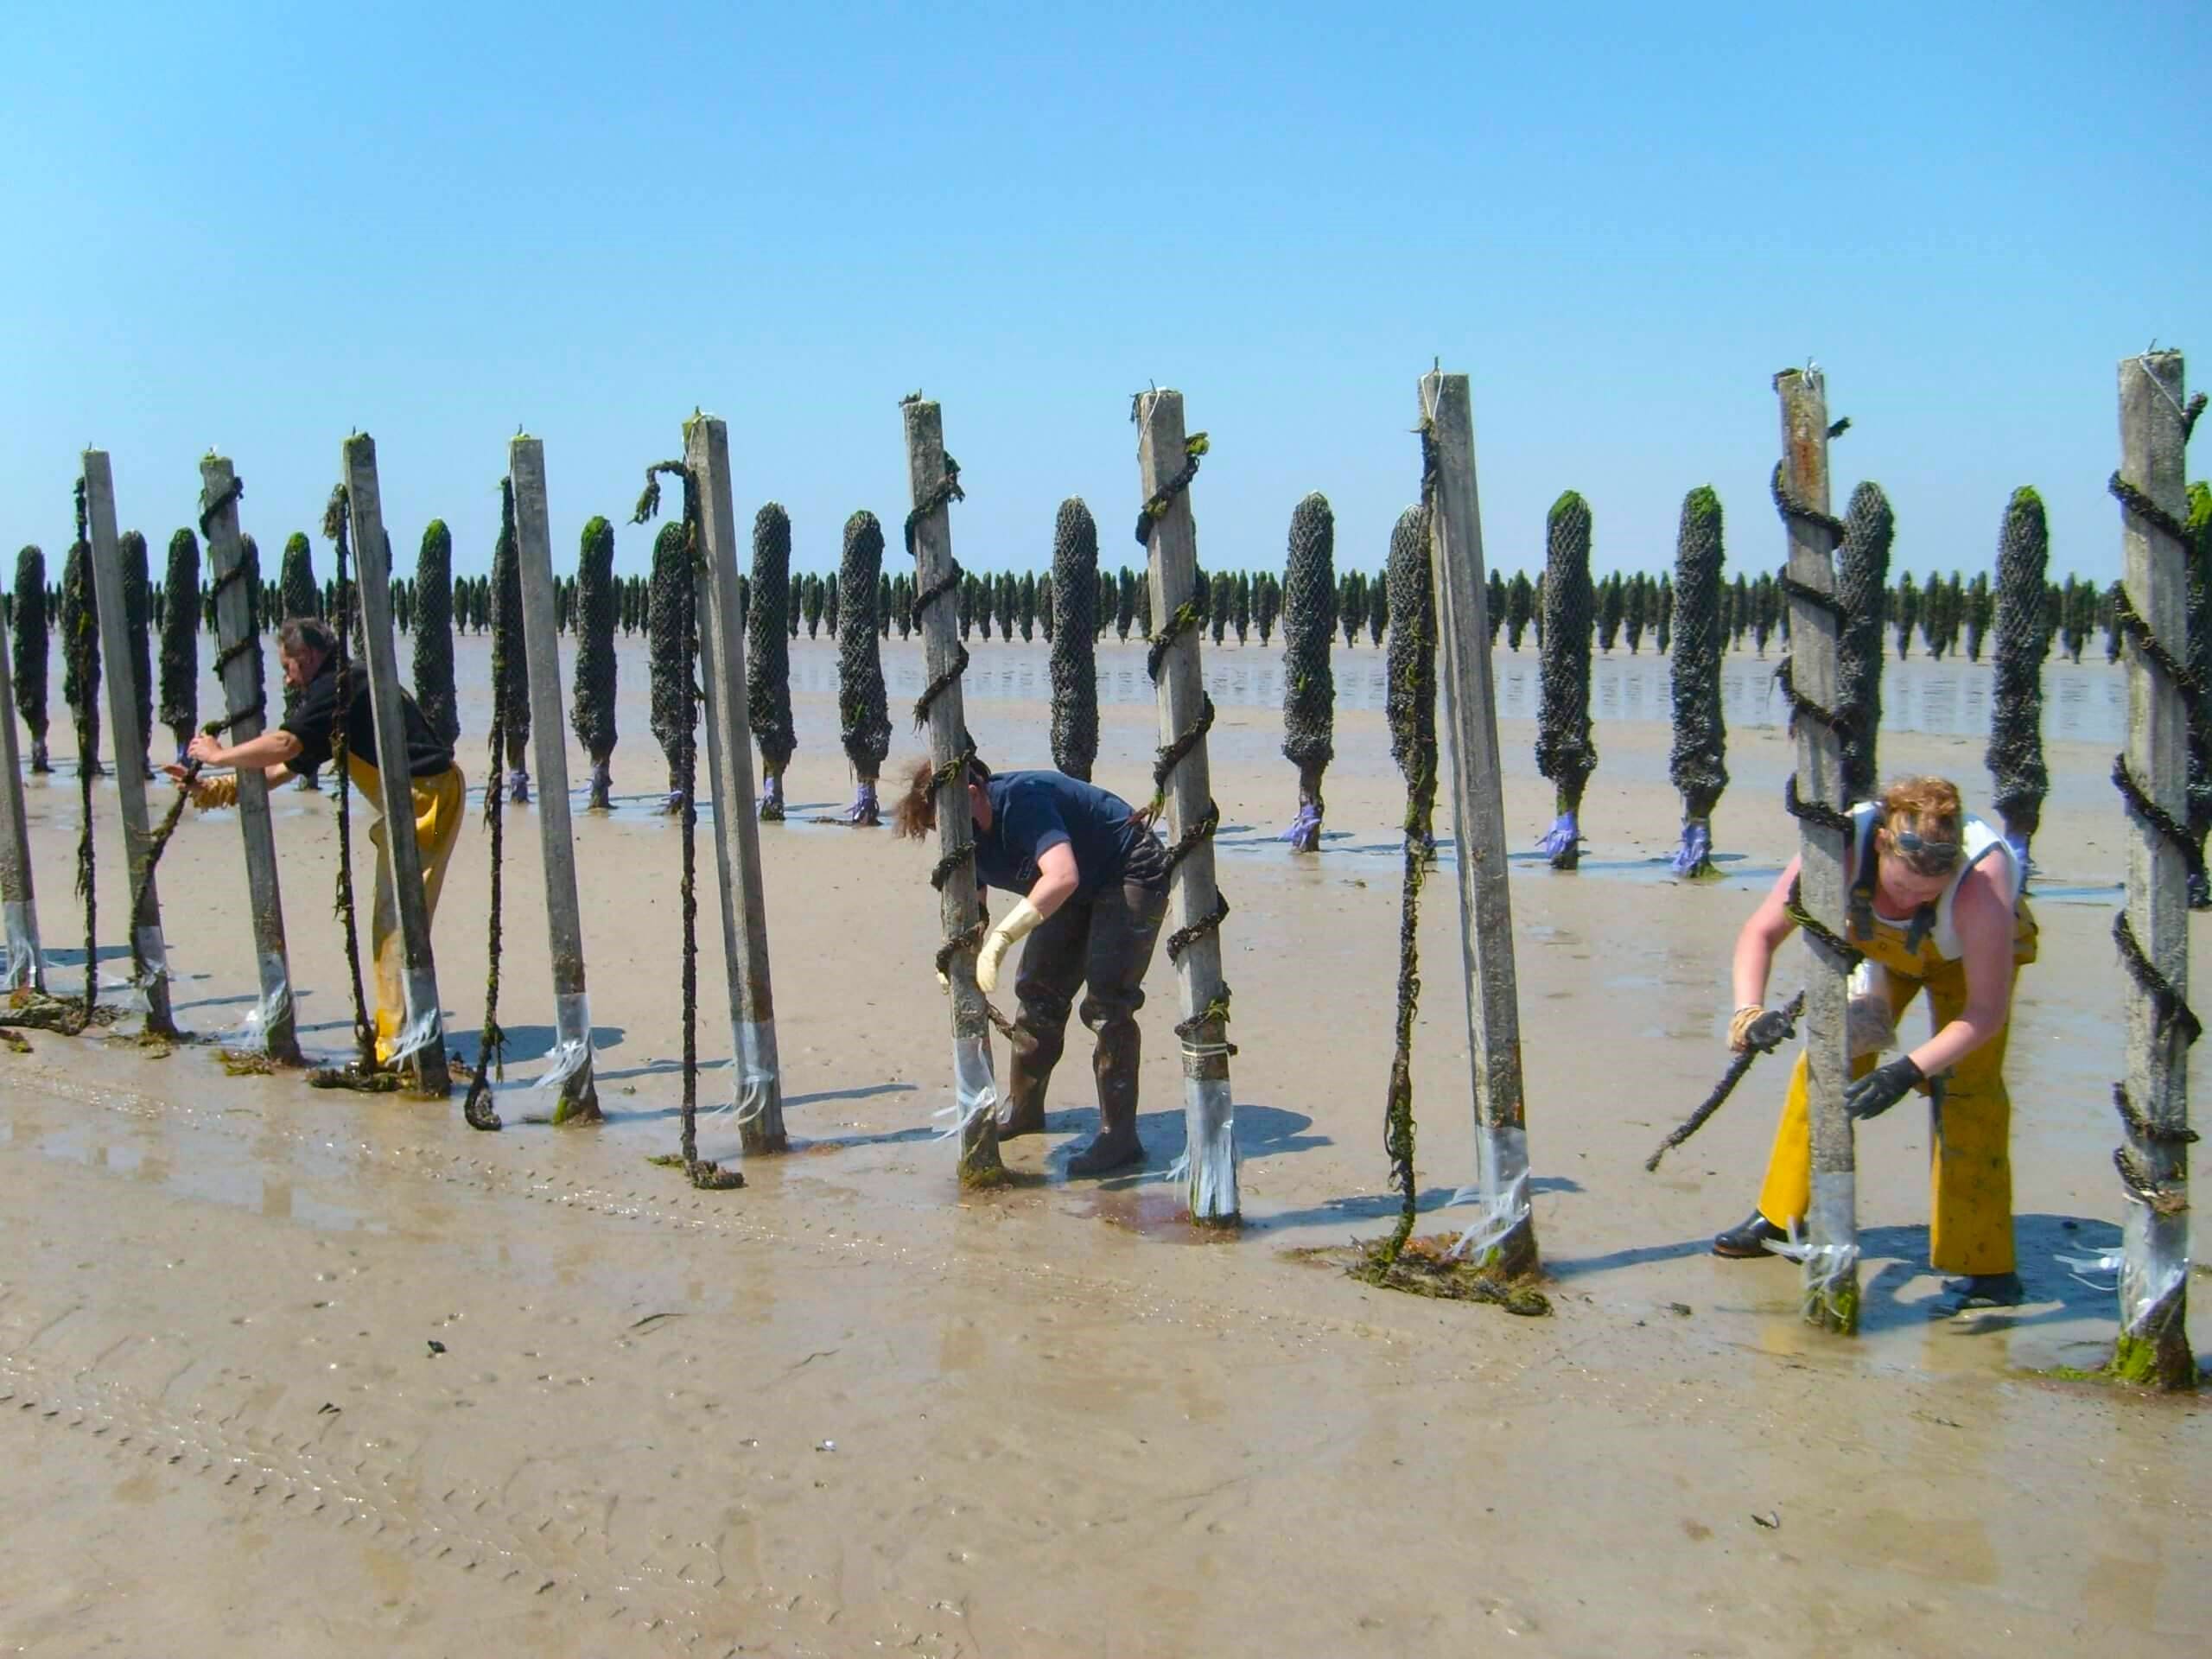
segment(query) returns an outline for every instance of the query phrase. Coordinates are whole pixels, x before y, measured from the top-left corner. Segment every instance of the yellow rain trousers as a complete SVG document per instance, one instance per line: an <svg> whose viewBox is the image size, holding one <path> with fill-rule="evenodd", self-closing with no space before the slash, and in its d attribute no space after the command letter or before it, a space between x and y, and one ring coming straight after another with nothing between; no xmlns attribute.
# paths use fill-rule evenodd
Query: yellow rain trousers
<svg viewBox="0 0 2212 1659"><path fill-rule="evenodd" d="M378 1061L388 1064L404 1020L404 955L389 871L385 820L379 811L368 832L378 853L372 931L376 992L375 1028ZM434 919L446 869L459 836L465 809L465 778L457 766L432 777L410 779L416 841L421 858L427 916ZM378 770L349 753L346 763L350 779L371 803L382 804L381 783Z"/></svg>
<svg viewBox="0 0 2212 1659"><path fill-rule="evenodd" d="M1932 1112L1930 1266L1938 1272L1967 1275L1999 1274L2015 1270L2009 1146L2010 1100L2002 1075L2010 1018L1990 1040L1955 1063L1941 1107ZM1877 918L1873 938L1852 941L1886 972L1892 1014L1898 1017L1924 987L1937 1028L1961 1014L1967 993L1964 963L1939 957L1930 938L1909 953L1904 931ZM1773 1225L1785 1227L1805 1216L1809 1202L1811 1151L1807 1057L1801 1052L1791 1077L1759 1200L1760 1213ZM2013 972L2037 958L2037 927L2024 899L2017 910ZM1874 1068L1880 1057L1867 1054L1853 1064L1854 1078Z"/></svg>

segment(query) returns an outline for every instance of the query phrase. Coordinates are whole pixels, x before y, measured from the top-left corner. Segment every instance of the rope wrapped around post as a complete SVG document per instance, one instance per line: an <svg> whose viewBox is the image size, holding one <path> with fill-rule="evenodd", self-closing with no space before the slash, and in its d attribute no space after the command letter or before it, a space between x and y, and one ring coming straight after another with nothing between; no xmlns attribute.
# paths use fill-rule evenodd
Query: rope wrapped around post
<svg viewBox="0 0 2212 1659"><path fill-rule="evenodd" d="M309 1073L309 1086L384 1092L397 1090L399 1077L382 1067L378 1058L375 1029L367 1013L360 963L352 869L352 844L346 711L351 683L349 582L347 572L350 541L348 492L343 481L334 488L326 508L322 531L334 546L335 575L334 650L339 699L331 736L332 768L336 775L339 852L334 910L343 925L357 1056L353 1063L342 1067L318 1069Z"/></svg>
<svg viewBox="0 0 2212 1659"><path fill-rule="evenodd" d="M1212 728L1217 710L1210 696L1202 692L1199 713L1190 723L1155 753L1153 800L1135 817L1147 831L1166 804L1168 784L1178 766ZM1148 548L1154 522L1190 485L1210 448L1208 435L1200 431L1185 440L1185 465L1147 502L1137 520L1137 540ZM1165 658L1179 636L1199 627L1204 613L1203 601L1194 594L1157 630L1146 656L1147 677L1156 688ZM1217 888L1215 906L1204 916L1168 935L1164 948L1172 966L1197 939L1217 931L1231 912L1225 896ZM1210 798L1205 810L1166 851L1166 871L1171 880L1177 867L1217 831L1221 817L1217 803ZM1176 1034L1185 1045L1195 1039L1201 1027L1212 1020L1229 1023L1231 991L1224 979L1211 994L1200 1013L1175 1025ZM1225 1045L1231 1057L1238 1052L1234 1044Z"/></svg>
<svg viewBox="0 0 2212 1659"><path fill-rule="evenodd" d="M2203 1034L2201 1021L2186 1000L2144 950L2124 905L2115 918L2113 937L2122 964L2139 989L2152 1001L2157 1039L2191 1048ZM2177 653L2154 633L2120 582L2115 582L2108 594L2114 632L2180 696L2192 728L2202 726L2209 711L2207 689ZM2129 767L2125 753L2115 756L2112 779L2131 817L2151 829L2182 857L2194 885L2202 885L2207 874L2202 849L2188 828L2159 806ZM2114 1150L2113 1162L2126 1190L2157 1214L2171 1217L2188 1210L2186 1190L2180 1183L2158 1184L2141 1168L2129 1144ZM2188 549L2191 540L2188 529L2115 470L2108 479L2108 490L2126 511ZM2195 1130L2167 1128L2150 1122L2133 1102L2124 1083L2113 1084L2114 1107L2130 1139L2141 1145L2183 1145L2199 1139ZM2202 391L2190 399L2182 416L2184 445L2208 400Z"/></svg>
<svg viewBox="0 0 2212 1659"><path fill-rule="evenodd" d="M96 936L97 901L91 760L96 743L97 713L90 681L99 661L88 607L80 608L64 643L72 677L85 689L80 701L71 703L79 748L78 778L80 829L75 862L75 892L84 903L85 984L80 998L73 1004L28 988L10 994L0 1019L0 1029L35 1028L77 1037L96 1023L111 1023L115 1014L99 1006ZM76 541L88 560L90 545L86 484L80 474L74 486Z"/></svg>
<svg viewBox="0 0 2212 1659"><path fill-rule="evenodd" d="M696 855L697 728L696 705L704 700L696 676L699 655L696 575L702 567L697 480L683 461L666 461L652 464L632 522L645 524L659 510L661 474L678 476L683 483L683 551L687 579L671 583L668 593L676 607L682 646L683 691L687 700L677 728L675 768L682 827L680 874L682 1020L683 1034L680 1149L676 1156L661 1155L648 1161L683 1168L695 1189L730 1190L744 1186L743 1173L698 1158L696 1145Z"/></svg>

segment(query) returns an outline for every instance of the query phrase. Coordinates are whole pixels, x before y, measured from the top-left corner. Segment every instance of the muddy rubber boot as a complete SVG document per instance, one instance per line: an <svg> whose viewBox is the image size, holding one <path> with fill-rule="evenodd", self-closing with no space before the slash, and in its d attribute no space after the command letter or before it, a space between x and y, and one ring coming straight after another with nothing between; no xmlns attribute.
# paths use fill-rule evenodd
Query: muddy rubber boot
<svg viewBox="0 0 2212 1659"><path fill-rule="evenodd" d="M1788 1239L1787 1231L1768 1221L1761 1211L1755 1209L1745 1221L1713 1238L1713 1254L1730 1259L1756 1259L1769 1255L1768 1244Z"/></svg>
<svg viewBox="0 0 2212 1659"><path fill-rule="evenodd" d="M1094 1141L1069 1161L1066 1173L1071 1179L1097 1176L1143 1162L1146 1154L1135 1131L1141 1034L1133 1020L1100 1033L1094 1063L1100 1107L1100 1132Z"/></svg>
<svg viewBox="0 0 2212 1659"><path fill-rule="evenodd" d="M2001 1274L1974 1275L1947 1281L1943 1287L1945 1294L1935 1306L1939 1315L1948 1316L1974 1311L2014 1307L2024 1301L2025 1288L2016 1271Z"/></svg>
<svg viewBox="0 0 2212 1659"><path fill-rule="evenodd" d="M1045 1103L1050 1070L1039 1073L1030 1062L1025 1046L1017 1039L1013 1046L1005 1108L998 1119L998 1135L1001 1140L1044 1133L1046 1128Z"/></svg>

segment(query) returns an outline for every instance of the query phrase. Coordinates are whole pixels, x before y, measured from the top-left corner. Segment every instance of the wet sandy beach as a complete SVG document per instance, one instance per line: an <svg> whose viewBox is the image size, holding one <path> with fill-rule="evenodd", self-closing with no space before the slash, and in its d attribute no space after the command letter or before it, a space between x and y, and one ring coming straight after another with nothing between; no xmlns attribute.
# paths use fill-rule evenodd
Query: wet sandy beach
<svg viewBox="0 0 2212 1659"><path fill-rule="evenodd" d="M2114 1321L2109 1280L2063 1264L2117 1243L2110 1082L2123 1071L2120 976L2108 937L2126 836L2102 718L2119 677L2101 664L2046 670L2050 709L2073 708L2037 848L2042 959L2021 977L2010 1069L2023 1308L1931 1319L1924 1112L1895 1111L1859 1135L1866 1330L1845 1342L1801 1324L1793 1263L1716 1261L1708 1238L1749 1209L1779 1102L1783 1065L1764 1061L1712 1125L1649 1176L1642 1161L1722 1069L1732 933L1792 847L1782 733L1736 721L1716 834L1726 878L1690 887L1664 873L1677 832L1662 696L1644 720L1601 718L1579 874L1522 861L1513 886L1537 1223L1554 1317L1393 1296L1287 1254L1387 1229L1382 1118L1397 962L1399 785L1378 707L1340 709L1324 853L1300 860L1278 845L1296 782L1258 677L1280 652L1223 651L1253 679L1213 733L1246 1227L1232 1240L1195 1236L1165 1174L1183 1144L1171 972L1155 963L1146 1012L1142 1173L1071 1184L1059 1169L1096 1121L1079 1043L1055 1080L1048 1137L1010 1142L1011 1191L963 1199L933 1114L950 1096L928 853L877 832L814 823L852 794L836 734L834 646L798 641L791 822L761 833L791 1154L747 1163L742 1192L701 1194L644 1160L677 1143L677 828L650 810L666 769L645 730L642 642L625 641L616 812L576 821L603 1126L554 1130L529 1085L554 1039L534 811L507 817L505 1134L474 1135L447 1104L313 1092L294 1077L230 1079L203 1046L156 1059L124 1042L31 1036L31 1055L0 1055L1 1642L30 1653L940 1655L1461 1654L1498 1647L1569 1655L2184 1652L2212 1625L2212 1465L2202 1408L2026 1374L2101 1361ZM180 1024L219 1033L253 1007L255 982L235 817L189 816L160 871ZM1437 884L1421 925L1425 991L1414 1060L1425 1224L1474 1172L1458 918ZM329 797L281 792L276 823L303 1043L334 1058L348 1042ZM483 1002L488 842L473 814L450 873L435 938L451 1045L472 1055ZM62 987L83 971L71 885L77 800L66 722L54 726L55 776L28 782L44 944ZM1040 673L1026 697L1015 646L979 646L968 721L994 766L1050 764ZM1981 737L1965 712L1883 738L1883 769L1947 772L1986 806ZM727 1001L709 892L702 891L702 1100L728 1100ZM1147 778L1154 716L1135 702L1106 706L1097 780L1134 797ZM1531 848L1552 814L1526 719L1504 721L1508 823ZM103 968L127 972L119 824L111 782L98 789ZM464 770L481 785L483 641L463 640ZM725 1115L702 1119L702 1154L735 1155ZM1102 668L1141 673L1141 647L1105 647Z"/></svg>

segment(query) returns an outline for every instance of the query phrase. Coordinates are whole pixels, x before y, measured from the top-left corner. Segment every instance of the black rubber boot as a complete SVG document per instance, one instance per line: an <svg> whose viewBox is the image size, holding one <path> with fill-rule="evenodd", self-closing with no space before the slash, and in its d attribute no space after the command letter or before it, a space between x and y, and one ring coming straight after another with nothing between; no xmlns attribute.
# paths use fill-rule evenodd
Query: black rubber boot
<svg viewBox="0 0 2212 1659"><path fill-rule="evenodd" d="M998 1136L1002 1140L1043 1133L1046 1128L1045 1101L1051 1070L1035 1065L1033 1046L1022 1041L1023 1033L1014 1039L1005 1109L998 1119Z"/></svg>
<svg viewBox="0 0 2212 1659"><path fill-rule="evenodd" d="M1100 1033L1095 1057L1095 1070L1100 1107L1100 1132L1094 1141L1070 1160L1066 1172L1071 1178L1091 1178L1143 1162L1146 1154L1135 1131L1141 1036L1133 1019L1116 1023Z"/></svg>
<svg viewBox="0 0 2212 1659"><path fill-rule="evenodd" d="M1759 1211L1754 1210L1743 1223L1714 1236L1713 1254L1732 1259L1753 1259L1769 1255L1768 1244L1788 1239L1787 1230L1769 1222Z"/></svg>
<svg viewBox="0 0 2212 1659"><path fill-rule="evenodd" d="M1946 1295L1938 1306L1942 1313L1955 1314L1979 1309L2008 1308L2019 1306L2024 1299L2024 1287L2016 1271L1996 1274L1973 1275L1948 1281L1945 1287Z"/></svg>

